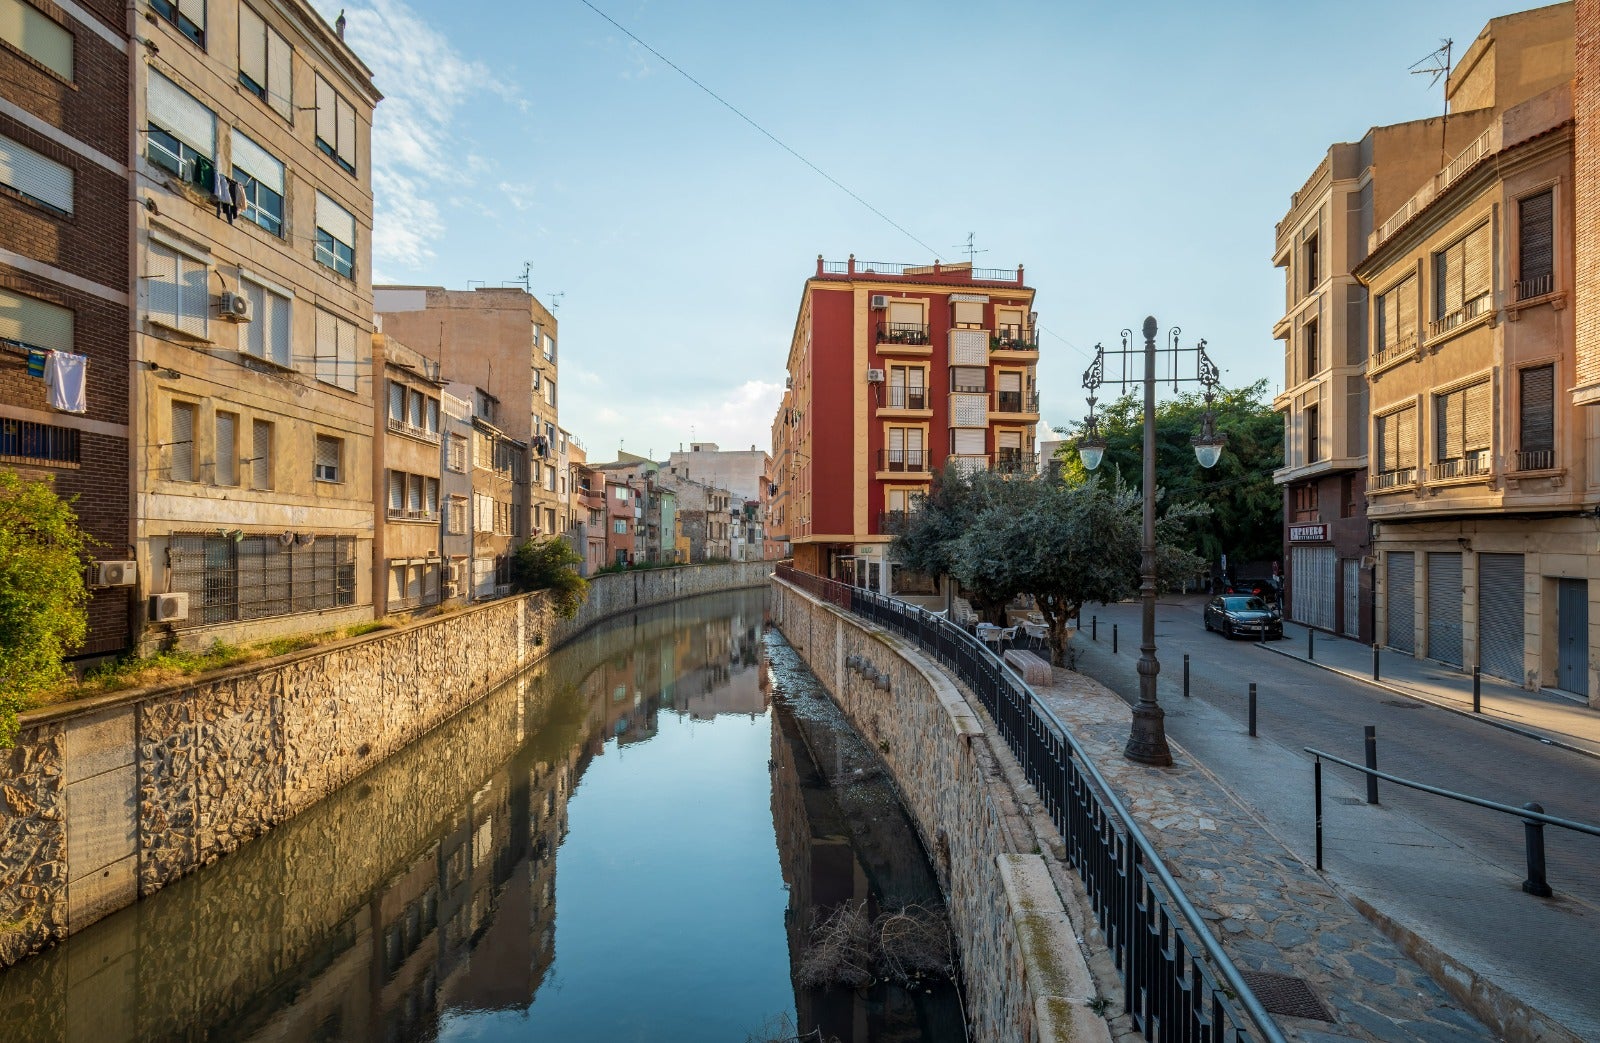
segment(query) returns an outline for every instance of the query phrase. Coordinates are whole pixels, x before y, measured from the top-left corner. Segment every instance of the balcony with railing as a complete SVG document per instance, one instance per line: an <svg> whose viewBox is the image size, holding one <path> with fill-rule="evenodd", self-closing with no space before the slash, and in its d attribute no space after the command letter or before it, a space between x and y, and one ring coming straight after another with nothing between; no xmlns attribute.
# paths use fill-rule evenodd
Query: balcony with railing
<svg viewBox="0 0 1600 1043"><path fill-rule="evenodd" d="M1417 471L1415 467L1405 467L1372 475L1369 480L1369 489L1374 492L1404 488L1416 485Z"/></svg>
<svg viewBox="0 0 1600 1043"><path fill-rule="evenodd" d="M1485 292L1472 300L1438 318L1429 322L1428 333L1430 338L1446 334L1491 311L1491 295Z"/></svg>
<svg viewBox="0 0 1600 1043"><path fill-rule="evenodd" d="M1369 237L1369 254L1375 251L1455 182L1489 156L1501 148L1501 125L1497 123L1487 129L1465 149L1409 198L1401 208L1378 227Z"/></svg>
<svg viewBox="0 0 1600 1043"><path fill-rule="evenodd" d="M877 344L886 345L929 346L928 325L919 323L891 322L880 322L877 326Z"/></svg>
<svg viewBox="0 0 1600 1043"><path fill-rule="evenodd" d="M902 535L906 530L910 512L903 510L888 510L879 512L876 533L884 535Z"/></svg>
<svg viewBox="0 0 1600 1043"><path fill-rule="evenodd" d="M1525 450L1515 453L1515 468L1517 472L1554 470L1557 465L1554 450Z"/></svg>
<svg viewBox="0 0 1600 1043"><path fill-rule="evenodd" d="M1005 324L997 327L990 339L990 351L1037 352L1039 348L1038 331L1036 327L1020 324Z"/></svg>
<svg viewBox="0 0 1600 1043"><path fill-rule="evenodd" d="M421 508L402 508L389 506L386 513L387 520L392 521L425 522L435 522L439 519L437 510L429 510Z"/></svg>
<svg viewBox="0 0 1600 1043"><path fill-rule="evenodd" d="M1429 480L1441 481L1487 477L1492 469L1491 452L1486 449L1468 452L1461 456L1438 461L1429 466Z"/></svg>
<svg viewBox="0 0 1600 1043"><path fill-rule="evenodd" d="M1009 391L997 391L993 393L990 408L992 413L1016 416L1037 416L1039 412L1039 400L1037 392Z"/></svg>
<svg viewBox="0 0 1600 1043"><path fill-rule="evenodd" d="M1548 272L1530 278L1519 280L1514 287L1514 297L1516 301L1524 301L1550 294L1554 291L1553 273Z"/></svg>
<svg viewBox="0 0 1600 1043"><path fill-rule="evenodd" d="M909 410L918 411L930 409L929 400L924 388L899 385L890 385L887 389L885 400L882 408L888 410Z"/></svg>
<svg viewBox="0 0 1600 1043"><path fill-rule="evenodd" d="M878 468L879 472L898 473L927 473L931 462L928 455L923 449L881 449L878 454Z"/></svg>
<svg viewBox="0 0 1600 1043"><path fill-rule="evenodd" d="M944 263L937 261L929 264L871 261L859 261L852 255L845 261L826 261L819 255L817 261L816 278L846 278L885 279L954 284L1002 284L1020 286L1025 284L1025 269L1021 264L1013 269L979 268L967 263Z"/></svg>
<svg viewBox="0 0 1600 1043"><path fill-rule="evenodd" d="M1381 343L1373 350L1371 358L1371 369L1377 370L1415 355L1418 341L1414 331L1399 336L1392 342Z"/></svg>
<svg viewBox="0 0 1600 1043"><path fill-rule="evenodd" d="M1036 454L1013 449L999 448L995 454L992 468L995 472L1010 474L1032 474L1038 472L1038 458Z"/></svg>
<svg viewBox="0 0 1600 1043"><path fill-rule="evenodd" d="M388 415L386 427L388 431L426 442L433 445L439 445L441 440L440 432L415 426L404 420Z"/></svg>

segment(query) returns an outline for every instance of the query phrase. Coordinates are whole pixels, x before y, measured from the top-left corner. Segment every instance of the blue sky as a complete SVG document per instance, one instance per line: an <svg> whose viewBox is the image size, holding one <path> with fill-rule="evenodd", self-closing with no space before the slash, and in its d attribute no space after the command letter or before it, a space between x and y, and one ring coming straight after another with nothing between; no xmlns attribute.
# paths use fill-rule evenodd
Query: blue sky
<svg viewBox="0 0 1600 1043"><path fill-rule="evenodd" d="M1451 36L1460 56L1490 17L1520 9L1485 0L1364 0L1230 3L818 2L592 0L601 9L946 259L959 259L967 233L975 233L980 267L1025 265L1045 330L1039 379L1045 423L1067 425L1085 412L1080 380L1091 347L1152 315L1207 341L1229 385L1281 381L1281 353L1269 330L1282 311L1282 276L1270 263L1274 223L1332 141L1357 139L1367 127L1438 114L1443 90L1406 70ZM530 261L532 291L560 308L561 418L599 460L620 448L661 457L691 439L766 448L800 293L817 257L927 262L930 252L796 160L577 0L522 2L360 0L346 6L351 41L386 96L376 115L374 270L379 281L449 285L511 283ZM314 0L330 21L339 5Z"/></svg>

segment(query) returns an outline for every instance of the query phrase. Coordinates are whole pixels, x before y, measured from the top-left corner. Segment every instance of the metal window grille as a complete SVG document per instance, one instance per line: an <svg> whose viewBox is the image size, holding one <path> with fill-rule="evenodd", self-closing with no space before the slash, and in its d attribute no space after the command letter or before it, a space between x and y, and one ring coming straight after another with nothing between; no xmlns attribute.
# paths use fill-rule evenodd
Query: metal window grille
<svg viewBox="0 0 1600 1043"><path fill-rule="evenodd" d="M80 434L77 430L33 422L6 418L0 420L0 462L11 463L37 464L41 463L59 466L76 467L80 462Z"/></svg>
<svg viewBox="0 0 1600 1043"><path fill-rule="evenodd" d="M352 605L355 598L355 537L298 535L246 536L237 541L227 536L181 533L169 539L173 591L190 594L191 617L180 626L192 627Z"/></svg>

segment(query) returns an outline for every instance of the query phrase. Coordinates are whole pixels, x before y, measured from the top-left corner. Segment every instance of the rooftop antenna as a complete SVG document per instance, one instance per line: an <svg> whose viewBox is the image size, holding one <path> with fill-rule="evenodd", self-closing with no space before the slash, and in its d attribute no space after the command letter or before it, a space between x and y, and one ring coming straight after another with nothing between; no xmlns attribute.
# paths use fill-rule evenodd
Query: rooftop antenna
<svg viewBox="0 0 1600 1043"><path fill-rule="evenodd" d="M963 244L957 244L954 248L966 253L968 256L968 261L969 265L974 264L976 253L988 252L986 248L975 248L975 233L970 232Z"/></svg>
<svg viewBox="0 0 1600 1043"><path fill-rule="evenodd" d="M1448 80L1452 65L1453 39L1444 38L1440 47L1411 66L1408 71L1414 75L1430 75L1429 90L1443 79L1446 83L1443 118L1441 122L1441 170L1448 164L1448 153L1445 134L1448 120L1449 108Z"/></svg>
<svg viewBox="0 0 1600 1043"><path fill-rule="evenodd" d="M531 261L525 261L522 267L521 275L519 280L527 293L531 294Z"/></svg>
<svg viewBox="0 0 1600 1043"><path fill-rule="evenodd" d="M552 313L559 310L561 300L565 294L563 291L549 293L549 298L551 302L550 306Z"/></svg>

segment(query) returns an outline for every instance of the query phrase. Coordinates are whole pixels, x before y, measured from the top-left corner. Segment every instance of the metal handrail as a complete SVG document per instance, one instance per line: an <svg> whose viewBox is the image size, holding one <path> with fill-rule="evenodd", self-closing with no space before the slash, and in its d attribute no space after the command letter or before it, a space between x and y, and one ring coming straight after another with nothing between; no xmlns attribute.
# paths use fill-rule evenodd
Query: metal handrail
<svg viewBox="0 0 1600 1043"><path fill-rule="evenodd" d="M984 704L1027 777L1039 793L1069 849L1069 859L1085 883L1124 983L1124 1006L1146 1039L1248 1039L1247 1026L1268 1043L1286 1043L1286 1038L1209 929L1132 816L1068 728L1005 661L953 622L902 601L778 564L773 576L853 613L894 627L957 671ZM1161 955L1186 932L1197 940L1209 961L1209 968L1184 947L1174 944L1176 973L1165 996L1157 994L1148 963L1136 959L1134 935L1154 940ZM1078 793L1071 771L1073 761L1093 786L1088 795L1099 807L1068 806L1056 786ZM1209 1027L1199 990L1188 988L1185 955L1190 968L1210 992ZM1165 905L1140 872L1150 871L1183 921L1173 924ZM1105 833L1107 808L1134 850L1130 852ZM1229 1005L1230 999L1243 1007L1249 1027ZM1084 849L1085 840L1098 840L1098 852ZM1226 990L1216 984L1210 968L1224 979Z"/></svg>

